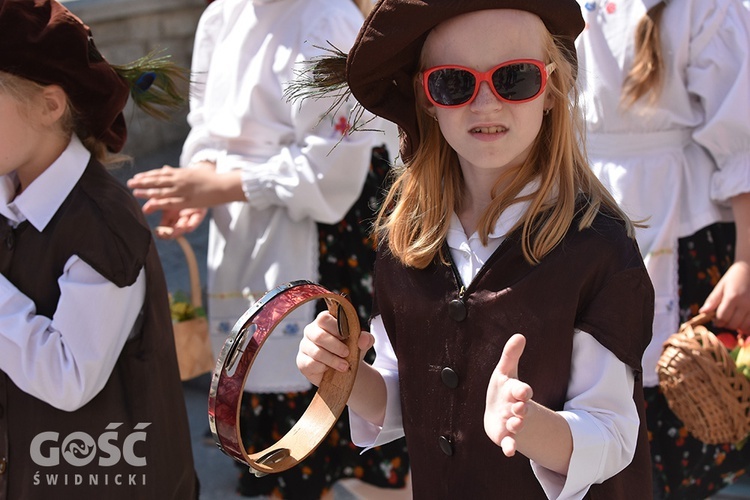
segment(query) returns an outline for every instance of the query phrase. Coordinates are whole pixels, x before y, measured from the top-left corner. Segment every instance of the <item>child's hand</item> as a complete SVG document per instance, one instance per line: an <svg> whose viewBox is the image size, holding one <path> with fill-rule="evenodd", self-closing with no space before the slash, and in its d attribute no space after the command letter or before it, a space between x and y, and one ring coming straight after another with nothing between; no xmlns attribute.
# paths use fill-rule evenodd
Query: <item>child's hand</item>
<svg viewBox="0 0 750 500"><path fill-rule="evenodd" d="M336 318L327 311L323 311L316 318L313 323L308 324L304 330L304 335L300 345L296 361L299 370L313 385L319 386L324 373L329 367L342 372L347 372L350 368L346 358L349 353L348 347L340 338L338 334L338 324ZM363 330L360 335L358 345L360 349L362 359L374 342L373 335Z"/></svg>
<svg viewBox="0 0 750 500"><path fill-rule="evenodd" d="M714 325L718 327L737 330L750 331L750 265L746 262L738 261L732 264L713 290L699 312L716 311L716 317L713 321Z"/></svg>
<svg viewBox="0 0 750 500"><path fill-rule="evenodd" d="M128 180L127 186L132 189L134 197L148 200L143 208L144 213L150 213L160 210L179 210L187 208L206 208L234 201L246 201L242 188L241 173L238 169L219 174L215 170L215 166L211 163L203 162L192 168L176 168L166 165L161 168L139 173Z"/></svg>
<svg viewBox="0 0 750 500"><path fill-rule="evenodd" d="M528 410L527 405L533 395L531 387L517 379L518 373L518 364L526 343L525 337L520 334L515 334L508 341L504 347L499 363L493 372L488 386L484 419L485 430L490 439L502 448L504 454L509 457L514 455L516 451L516 435L524 428L524 418Z"/></svg>
<svg viewBox="0 0 750 500"><path fill-rule="evenodd" d="M163 210L159 225L155 228L155 232L158 237L164 239L174 239L187 233L194 231L202 222L207 214L207 209L203 208L190 208L179 210Z"/></svg>

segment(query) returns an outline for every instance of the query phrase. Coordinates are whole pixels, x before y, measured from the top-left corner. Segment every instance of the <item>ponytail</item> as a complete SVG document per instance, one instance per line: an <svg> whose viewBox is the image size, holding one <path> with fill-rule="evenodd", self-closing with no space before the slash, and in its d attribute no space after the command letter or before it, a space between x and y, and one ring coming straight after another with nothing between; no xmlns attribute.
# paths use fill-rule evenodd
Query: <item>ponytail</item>
<svg viewBox="0 0 750 500"><path fill-rule="evenodd" d="M624 107L629 107L637 101L648 94L648 103L652 104L659 96L662 89L664 70L664 64L660 34L660 22L667 1L663 0L647 11L636 28L635 37L635 55L632 67L624 82L621 103Z"/></svg>

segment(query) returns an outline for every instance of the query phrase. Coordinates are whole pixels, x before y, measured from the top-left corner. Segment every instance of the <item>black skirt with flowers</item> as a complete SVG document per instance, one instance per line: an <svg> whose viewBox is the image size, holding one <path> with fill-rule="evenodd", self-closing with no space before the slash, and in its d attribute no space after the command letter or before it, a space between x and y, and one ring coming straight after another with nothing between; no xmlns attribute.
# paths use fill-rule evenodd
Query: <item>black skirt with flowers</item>
<svg viewBox="0 0 750 500"><path fill-rule="evenodd" d="M645 388L647 422L652 456L655 487L655 498L690 500L704 499L731 484L745 472L750 462L750 445L739 449L732 443L710 445L700 442L689 434L682 423L668 407L666 400L658 388ZM720 223L706 227L689 237L679 240L678 260L680 292L680 320L683 322L696 315L711 291L732 263L734 258L735 232L734 224Z"/></svg>
<svg viewBox="0 0 750 500"><path fill-rule="evenodd" d="M339 479L356 478L372 485L385 488L404 488L409 469L405 440L401 439L372 449L363 454L350 440L348 411L345 410L326 440L307 458L297 466L282 473L257 478L244 467L240 474L239 491L243 496L271 496L289 499L320 499ZM383 147L373 148L371 166L362 193L344 219L336 225L318 224L320 249L319 272L319 283L332 291L344 294L355 304L363 328L367 327L372 303L372 270L375 258L375 246L370 234L372 222L385 192L389 170L388 151ZM315 393L313 389L303 393L277 394L244 394L241 407L240 422L244 441L250 454L271 446L290 430L308 406ZM369 360L373 360L373 352L369 352ZM326 306L320 303L318 312Z"/></svg>

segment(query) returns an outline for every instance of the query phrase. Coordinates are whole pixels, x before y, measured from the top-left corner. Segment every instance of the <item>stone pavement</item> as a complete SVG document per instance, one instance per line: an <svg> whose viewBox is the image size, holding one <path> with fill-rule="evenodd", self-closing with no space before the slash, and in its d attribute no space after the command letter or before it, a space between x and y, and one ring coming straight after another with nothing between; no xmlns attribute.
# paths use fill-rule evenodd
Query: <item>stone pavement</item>
<svg viewBox="0 0 750 500"><path fill-rule="evenodd" d="M186 382L183 386L190 424L195 464L201 483L201 500L242 499L234 490L239 471L234 461L217 448L212 437L208 436L207 400L210 378L208 374ZM188 292L190 288L186 265L180 247L175 242L157 240L157 246L162 262L170 291L180 290ZM137 172L162 167L165 163L177 167L181 143L168 146L150 154L135 158L133 164L114 171L114 175L124 182ZM334 500L406 500L412 497L409 492L369 489L361 484L347 480L337 485L333 492ZM205 284L206 269L207 223L204 222L196 231L186 236L197 256L202 284ZM750 500L750 477L744 475L738 482L715 495L711 500ZM158 216L151 216L147 219L153 228L158 222Z"/></svg>

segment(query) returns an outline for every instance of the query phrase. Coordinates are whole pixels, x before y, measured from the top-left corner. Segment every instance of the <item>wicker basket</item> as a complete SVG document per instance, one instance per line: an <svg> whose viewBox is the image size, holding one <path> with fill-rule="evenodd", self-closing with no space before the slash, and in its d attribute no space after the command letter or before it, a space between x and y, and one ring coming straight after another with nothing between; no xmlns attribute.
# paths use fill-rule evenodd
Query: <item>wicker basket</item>
<svg viewBox="0 0 750 500"><path fill-rule="evenodd" d="M738 371L726 348L716 336L703 325L713 319L713 314L700 314L682 325L678 333L671 335L665 343L657 368L661 388L671 409L695 438L707 444L736 443L750 434L750 381Z"/></svg>
<svg viewBox="0 0 750 500"><path fill-rule="evenodd" d="M196 317L191 319L173 323L175 345L181 380L188 380L213 370L216 360L213 355L209 334L208 323L206 317ZM176 239L183 252L186 260L189 274L191 291L191 304L199 309L202 305L200 278L196 258L191 246L183 236Z"/></svg>

